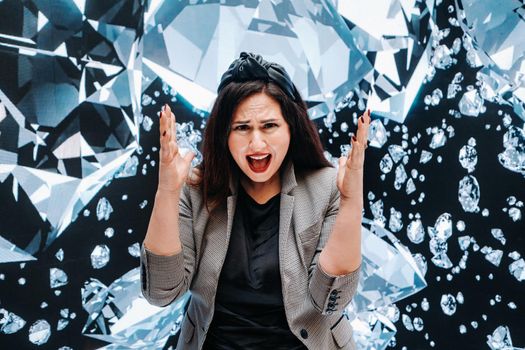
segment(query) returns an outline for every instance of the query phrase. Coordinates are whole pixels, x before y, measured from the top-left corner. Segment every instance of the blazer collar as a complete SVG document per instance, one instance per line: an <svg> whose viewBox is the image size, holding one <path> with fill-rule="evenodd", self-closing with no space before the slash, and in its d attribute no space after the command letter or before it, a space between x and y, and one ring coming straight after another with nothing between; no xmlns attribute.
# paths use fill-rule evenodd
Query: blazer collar
<svg viewBox="0 0 525 350"><path fill-rule="evenodd" d="M289 160L284 162L281 166L281 193L287 194L294 189L297 185L294 168L293 162ZM229 183L229 187L232 195L237 195L238 191L239 179L239 170L237 167L236 169L231 177Z"/></svg>

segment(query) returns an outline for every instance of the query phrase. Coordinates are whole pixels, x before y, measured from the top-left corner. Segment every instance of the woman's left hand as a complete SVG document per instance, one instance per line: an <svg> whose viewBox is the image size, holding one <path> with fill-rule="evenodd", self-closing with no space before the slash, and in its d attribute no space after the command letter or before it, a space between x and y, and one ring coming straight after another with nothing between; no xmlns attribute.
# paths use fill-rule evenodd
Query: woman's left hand
<svg viewBox="0 0 525 350"><path fill-rule="evenodd" d="M351 145L351 150L348 157L343 156L339 158L339 167L337 179L337 185L340 192L341 201L354 200L363 201L363 170L365 154L365 150L367 146L368 131L370 124L370 109L358 118L358 126L356 136L352 136Z"/></svg>

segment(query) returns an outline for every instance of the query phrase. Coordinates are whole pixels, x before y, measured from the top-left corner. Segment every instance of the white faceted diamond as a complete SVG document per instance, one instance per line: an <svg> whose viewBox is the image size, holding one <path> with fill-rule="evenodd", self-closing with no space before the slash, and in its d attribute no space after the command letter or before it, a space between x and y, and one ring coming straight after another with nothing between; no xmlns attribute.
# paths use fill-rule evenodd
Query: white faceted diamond
<svg viewBox="0 0 525 350"><path fill-rule="evenodd" d="M519 281L524 281L525 279L525 261L522 257L521 259L515 261L509 265L509 272Z"/></svg>
<svg viewBox="0 0 525 350"><path fill-rule="evenodd" d="M143 120L142 125L143 129L148 132L151 131L151 126L152 128L153 123L152 119L148 116L145 116Z"/></svg>
<svg viewBox="0 0 525 350"><path fill-rule="evenodd" d="M399 164L396 168L395 172L395 176L394 187L396 190L400 190L403 184L404 184L408 177L404 167L403 164Z"/></svg>
<svg viewBox="0 0 525 350"><path fill-rule="evenodd" d="M413 320L413 325L415 330L418 331L422 331L424 327L424 323L422 319L419 317L415 317Z"/></svg>
<svg viewBox="0 0 525 350"><path fill-rule="evenodd" d="M462 11L458 11L458 22L464 32L463 39L464 46L467 51L467 62L477 67L485 66L475 74L481 86L489 91L487 98L492 101L501 104L512 104L516 113L525 120L525 111L523 107L524 100L523 89L525 83L521 80L517 81L514 77L522 75L524 70L523 63L525 52L521 34L525 29L522 10L520 3L497 3L472 0L461 0ZM497 32L497 36L490 35Z"/></svg>
<svg viewBox="0 0 525 350"><path fill-rule="evenodd" d="M475 170L475 167L477 163L478 158L477 157L477 152L475 148L469 145L465 145L460 149L459 156L459 161L462 167L468 170L469 173Z"/></svg>
<svg viewBox="0 0 525 350"><path fill-rule="evenodd" d="M38 320L30 327L29 332L29 341L37 345L41 345L47 342L51 334L51 327L49 323L45 320Z"/></svg>
<svg viewBox="0 0 525 350"><path fill-rule="evenodd" d="M5 334L12 334L17 332L25 326L26 322L25 320L15 314L4 309L0 307L0 332L3 332Z"/></svg>
<svg viewBox="0 0 525 350"><path fill-rule="evenodd" d="M450 294L443 294L441 298L440 304L442 309L445 314L449 316L453 315L456 311L456 300L454 296Z"/></svg>
<svg viewBox="0 0 525 350"><path fill-rule="evenodd" d="M400 211L396 211L395 208L391 207L390 212L389 229L393 232L398 232L402 229L403 225L402 220L402 214Z"/></svg>
<svg viewBox="0 0 525 350"><path fill-rule="evenodd" d="M136 175L139 162L138 158L135 154L126 160L126 161L116 172L114 176L114 178L121 178L132 177Z"/></svg>
<svg viewBox="0 0 525 350"><path fill-rule="evenodd" d="M465 92L462 97L459 103L459 111L464 115L477 117L482 111L483 103L484 101L476 89Z"/></svg>
<svg viewBox="0 0 525 350"><path fill-rule="evenodd" d="M180 330L180 316L184 316L184 307L188 300L189 293L185 294L166 307L160 307L149 304L142 296L140 282L140 268L135 268L123 275L108 286L93 278L85 282L81 290L82 306L89 315L82 330L82 334L110 343L111 349L156 349L163 348L168 337ZM72 312L69 319L73 319L77 316Z"/></svg>
<svg viewBox="0 0 525 350"><path fill-rule="evenodd" d="M461 250L466 251L468 248L471 242L470 236L461 236L459 237L458 238L458 242L461 249Z"/></svg>
<svg viewBox="0 0 525 350"><path fill-rule="evenodd" d="M110 227L109 227L105 229L104 234L105 236L109 238L113 237L114 233L114 229Z"/></svg>
<svg viewBox="0 0 525 350"><path fill-rule="evenodd" d="M511 259L516 260L517 260L522 256L516 251L514 251L508 254L508 255Z"/></svg>
<svg viewBox="0 0 525 350"><path fill-rule="evenodd" d="M447 138L444 131L441 129L439 129L433 136L429 145L430 148L435 149L439 148L445 145Z"/></svg>
<svg viewBox="0 0 525 350"><path fill-rule="evenodd" d="M460 292L458 292L456 298L456 299L459 304L463 304L464 302L464 297L462 293Z"/></svg>
<svg viewBox="0 0 525 350"><path fill-rule="evenodd" d="M107 221L108 220L110 215L113 211L113 209L111 205L108 200L104 197L103 197L99 199L96 209L97 217L99 221L103 220L103 219Z"/></svg>
<svg viewBox="0 0 525 350"><path fill-rule="evenodd" d="M429 242L429 246L430 250L434 256L441 254L445 254L448 250L448 245L446 241L447 240L442 240L438 238L434 237L432 237Z"/></svg>
<svg viewBox="0 0 525 350"><path fill-rule="evenodd" d="M409 195L414 192L416 191L416 187L414 181L413 182L412 178L409 178L406 184L406 191L407 195Z"/></svg>
<svg viewBox="0 0 525 350"><path fill-rule="evenodd" d="M431 238L436 238L440 240L446 241L452 234L452 221L450 213L442 213L436 220L434 227L429 227L428 232Z"/></svg>
<svg viewBox="0 0 525 350"><path fill-rule="evenodd" d="M385 173L389 173L392 169L393 165L393 162L389 154L385 154L381 160L380 159L380 164L379 164L381 172L387 174Z"/></svg>
<svg viewBox="0 0 525 350"><path fill-rule="evenodd" d="M420 219L418 219L411 222L410 223L407 227L407 235L411 242L418 244L424 241L424 229L422 223Z"/></svg>
<svg viewBox="0 0 525 350"><path fill-rule="evenodd" d="M499 162L506 168L514 172L517 172L525 175L525 130L518 128L514 126L510 126L508 130L504 135L503 140L503 144L505 148L504 152L500 153L498 157Z"/></svg>
<svg viewBox="0 0 525 350"><path fill-rule="evenodd" d="M486 260L487 260L496 266L499 266L501 259L503 255L503 251L499 250L493 250L485 255Z"/></svg>
<svg viewBox="0 0 525 350"><path fill-rule="evenodd" d="M476 178L471 175L467 175L459 182L458 199L464 211L469 212L475 212L479 211L478 205L480 197L480 191L478 182Z"/></svg>
<svg viewBox="0 0 525 350"><path fill-rule="evenodd" d="M402 320L403 324L408 331L414 331L414 327L413 326L412 321L409 315L403 314L402 315Z"/></svg>
<svg viewBox="0 0 525 350"><path fill-rule="evenodd" d="M507 326L498 326L491 335L488 335L487 338L488 338L487 343L492 350L508 350L513 349L512 341L510 336L510 332Z"/></svg>
<svg viewBox="0 0 525 350"><path fill-rule="evenodd" d="M369 128L368 137L370 147L381 148L387 141L387 132L383 124L380 119L375 119L370 123Z"/></svg>
<svg viewBox="0 0 525 350"><path fill-rule="evenodd" d="M498 228L493 228L492 230L491 228L491 233L494 238L498 240L503 244L501 245L505 245L506 241L502 230Z"/></svg>
<svg viewBox="0 0 525 350"><path fill-rule="evenodd" d="M380 200L378 200L372 204L370 208L373 216L375 218L383 216L383 201L379 199Z"/></svg>
<svg viewBox="0 0 525 350"><path fill-rule="evenodd" d="M440 254L433 256L431 260L436 266L441 268L448 269L452 267L453 265L446 253L440 253Z"/></svg>
<svg viewBox="0 0 525 350"><path fill-rule="evenodd" d="M60 248L55 255L55 256L59 261L63 261L64 256L64 252L62 248Z"/></svg>
<svg viewBox="0 0 525 350"><path fill-rule="evenodd" d="M462 90L461 85L455 83L451 83L448 85L447 92L447 98L450 99L454 98L458 92Z"/></svg>
<svg viewBox="0 0 525 350"><path fill-rule="evenodd" d="M98 269L103 268L109 262L110 258L110 251L108 246L103 244L101 245L97 245L92 252L90 258L91 256L91 263L93 267L93 268Z"/></svg>
<svg viewBox="0 0 525 350"><path fill-rule="evenodd" d="M390 145L388 148L388 152L389 152L394 162L397 163L408 153L403 149L403 147L399 145Z"/></svg>
<svg viewBox="0 0 525 350"><path fill-rule="evenodd" d="M428 268L426 259L422 254L418 253L412 255L422 275L425 276Z"/></svg>
<svg viewBox="0 0 525 350"><path fill-rule="evenodd" d="M356 40L330 1L321 3L310 1L290 2L285 6L275 5L270 1L258 1L248 4L236 1L226 0L218 2L188 2L173 4L169 2L156 3L154 11L144 19L144 65L148 68L147 73L152 81L160 77L198 111L208 111L216 97L218 81L233 60L239 57L240 52L255 52L268 61L281 64L290 75L300 93L310 105L309 114L312 119L322 118L335 110L364 77L371 72L373 68L363 51L356 47ZM195 30L191 29L190 23L206 24ZM178 52L185 52L185 57L179 57ZM326 64L330 62L339 62L340 64Z"/></svg>
<svg viewBox="0 0 525 350"><path fill-rule="evenodd" d="M140 248L139 243L136 242L128 247L128 251L131 256L135 257L139 257L140 255Z"/></svg>
<svg viewBox="0 0 525 350"><path fill-rule="evenodd" d="M421 302L421 307L423 311L428 311L430 307L430 305L427 299L428 298L423 298L423 300Z"/></svg>
<svg viewBox="0 0 525 350"><path fill-rule="evenodd" d="M57 324L57 331L63 330L69 323L69 321L64 319L60 319Z"/></svg>
<svg viewBox="0 0 525 350"><path fill-rule="evenodd" d="M68 277L66 273L62 270L57 268L51 268L50 271L50 287L53 288L57 288L68 284Z"/></svg>
<svg viewBox="0 0 525 350"><path fill-rule="evenodd" d="M424 150L422 150L419 163L424 164L431 160L432 156L433 156L431 152Z"/></svg>
<svg viewBox="0 0 525 350"><path fill-rule="evenodd" d="M521 220L522 216L521 210L519 208L513 207L514 208L510 208L508 212L509 217L515 222Z"/></svg>

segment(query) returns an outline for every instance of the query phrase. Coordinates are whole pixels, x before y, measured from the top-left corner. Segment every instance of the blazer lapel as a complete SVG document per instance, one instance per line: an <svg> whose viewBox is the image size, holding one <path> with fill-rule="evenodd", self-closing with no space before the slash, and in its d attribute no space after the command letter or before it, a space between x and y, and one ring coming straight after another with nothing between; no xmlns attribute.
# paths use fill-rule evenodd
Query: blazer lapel
<svg viewBox="0 0 525 350"><path fill-rule="evenodd" d="M297 186L293 164L290 161L284 165L282 174L281 175L281 194L280 207L279 230L279 262L282 286L287 286L289 281L293 278L293 265L291 268L287 266L288 259L287 258L288 254L287 250L288 242L290 237L289 233L292 219L295 197L289 193ZM283 287L283 297L286 297L287 290Z"/></svg>

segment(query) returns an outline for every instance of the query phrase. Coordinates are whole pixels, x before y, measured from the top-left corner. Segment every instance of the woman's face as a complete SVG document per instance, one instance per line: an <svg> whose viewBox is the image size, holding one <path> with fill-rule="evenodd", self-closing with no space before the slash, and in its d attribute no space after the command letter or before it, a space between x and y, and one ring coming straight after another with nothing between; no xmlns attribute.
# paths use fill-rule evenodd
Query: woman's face
<svg viewBox="0 0 525 350"><path fill-rule="evenodd" d="M275 176L279 176L278 171L287 153L290 142L290 130L282 114L279 103L269 96L263 93L257 93L243 100L236 108L231 123L231 129L228 139L228 144L232 157L243 172L252 182L263 183L271 179Z"/></svg>

